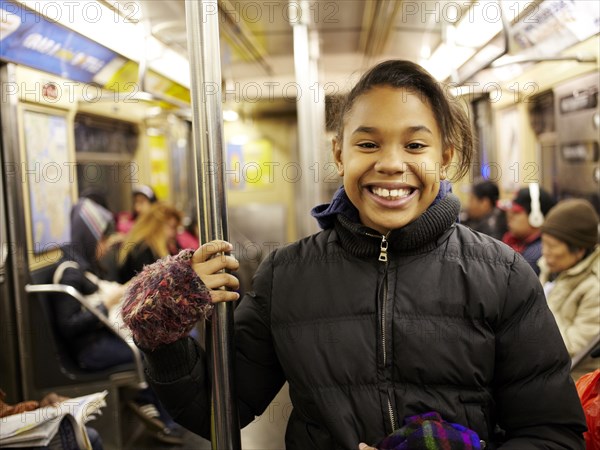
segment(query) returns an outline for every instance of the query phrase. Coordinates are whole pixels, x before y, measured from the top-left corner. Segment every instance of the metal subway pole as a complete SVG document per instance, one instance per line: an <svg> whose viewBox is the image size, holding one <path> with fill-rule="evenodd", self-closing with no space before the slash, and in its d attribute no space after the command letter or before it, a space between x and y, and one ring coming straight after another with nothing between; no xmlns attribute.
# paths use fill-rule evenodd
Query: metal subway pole
<svg viewBox="0 0 600 450"><path fill-rule="evenodd" d="M318 69L319 53L319 42L316 27L311 22L311 4L306 0L296 1L292 0L288 3L297 11L302 11L299 15L300 20L292 20L294 55L295 77L299 92L297 101L298 123L299 159L301 168L309 168L319 175L325 166L325 158L323 148L325 141L325 94L323 88L319 83ZM322 203L323 184L321 178L316 181L310 177L302 177L300 185L300 194L297 202L300 206L298 213L298 229L301 236L307 236L318 231L317 223L307 212L316 205Z"/></svg>
<svg viewBox="0 0 600 450"><path fill-rule="evenodd" d="M227 228L227 215L223 169L223 144L219 31L218 4L216 0L186 0L186 20L191 76L192 127L193 147L196 164L196 182L201 240L205 243L215 239L226 239L228 235ZM207 333L210 343L206 346L211 356L212 400L212 418L211 441L213 450L241 450L238 412L234 382L233 304L229 302L216 304Z"/></svg>

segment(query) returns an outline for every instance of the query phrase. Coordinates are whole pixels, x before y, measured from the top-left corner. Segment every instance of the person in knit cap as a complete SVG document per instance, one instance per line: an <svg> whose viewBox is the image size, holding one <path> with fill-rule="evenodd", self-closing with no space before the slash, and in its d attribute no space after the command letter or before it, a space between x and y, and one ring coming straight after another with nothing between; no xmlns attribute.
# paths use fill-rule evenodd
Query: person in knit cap
<svg viewBox="0 0 600 450"><path fill-rule="evenodd" d="M598 216L593 206L588 201L581 199L569 199L559 202L549 213L541 228L543 256L539 263L541 269L540 280L543 284L549 306L554 315L567 348L572 357L589 344L600 332L600 249L597 244L598 240Z"/></svg>
<svg viewBox="0 0 600 450"><path fill-rule="evenodd" d="M507 215L507 222L508 230L501 240L523 256L538 276L540 271L537 262L542 255L541 244L541 233L538 224L531 220L532 207L531 188L522 188L517 193L512 201L507 204L503 205ZM555 204L555 201L549 193L543 189L539 188L539 205L541 213L544 217Z"/></svg>

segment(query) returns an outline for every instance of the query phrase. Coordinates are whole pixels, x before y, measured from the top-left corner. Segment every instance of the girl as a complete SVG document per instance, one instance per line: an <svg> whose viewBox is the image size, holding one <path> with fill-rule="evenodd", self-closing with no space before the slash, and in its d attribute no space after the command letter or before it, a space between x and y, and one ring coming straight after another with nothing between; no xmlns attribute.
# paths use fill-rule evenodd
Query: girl
<svg viewBox="0 0 600 450"><path fill-rule="evenodd" d="M402 448L583 449L585 422L574 385L569 376L569 358L536 276L523 258L503 244L455 223L461 207L446 181L452 159L458 157L458 175L467 172L473 145L467 118L431 76L420 67L408 61L386 61L367 72L350 93L342 110L333 152L343 184L331 203L313 210L324 231L277 250L262 263L255 276L252 289L235 310L236 376L240 423L243 427L263 412L284 382L288 381L293 407L286 434L286 450L366 448L396 431L397 442L408 427L422 426L419 434L440 447L415 446ZM123 312L139 346L146 352L149 379L178 422L204 436L209 436L210 412L209 380L205 355L176 320L149 322L148 308L173 314L182 303L171 289L164 296L144 289L155 270L133 281ZM239 267L233 256L212 257L233 248L229 243L218 241L203 245L191 258L191 266L202 282L199 290L208 302L237 300L238 294L219 287L237 288L237 279L219 270ZM444 430L461 430L469 441L461 447L450 447L448 433L425 436L425 425L434 423ZM162 286L170 286L165 270L157 272ZM378 448L390 448L390 437Z"/></svg>

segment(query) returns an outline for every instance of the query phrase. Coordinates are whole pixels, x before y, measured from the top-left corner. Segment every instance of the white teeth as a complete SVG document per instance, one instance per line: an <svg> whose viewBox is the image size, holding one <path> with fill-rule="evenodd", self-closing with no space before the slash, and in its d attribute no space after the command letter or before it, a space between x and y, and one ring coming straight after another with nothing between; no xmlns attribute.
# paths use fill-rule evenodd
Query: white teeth
<svg viewBox="0 0 600 450"><path fill-rule="evenodd" d="M372 187L372 192L376 195L387 198L392 200L402 198L410 195L411 191L410 189L395 189L389 190L384 188Z"/></svg>

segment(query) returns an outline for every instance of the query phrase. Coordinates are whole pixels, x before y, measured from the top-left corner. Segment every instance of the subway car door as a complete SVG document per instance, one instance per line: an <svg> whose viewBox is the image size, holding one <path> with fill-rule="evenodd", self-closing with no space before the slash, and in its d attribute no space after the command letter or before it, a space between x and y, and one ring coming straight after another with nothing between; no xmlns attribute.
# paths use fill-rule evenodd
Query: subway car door
<svg viewBox="0 0 600 450"><path fill-rule="evenodd" d="M14 308L14 295L12 287L12 266L10 260L11 246L8 235L8 217L5 199L5 166L2 162L2 170L0 174L0 383L0 387L8 394L7 402L15 401L20 395L20 389L18 381L18 354L16 338L16 318Z"/></svg>
<svg viewBox="0 0 600 450"><path fill-rule="evenodd" d="M6 394L6 403L13 403L20 400L23 394L20 379L19 351L17 335L17 322L15 309L17 292L14 284L18 282L17 271L17 248L15 237L11 235L15 218L9 214L10 193L14 193L14 186L8 185L12 178L8 168L14 167L9 151L14 144L14 130L11 118L11 109L13 105L5 98L9 70L7 65L0 66L0 85L2 85L2 104L0 108L0 128L1 132L0 147L0 298L0 387ZM12 201L14 206L15 196L11 195Z"/></svg>
<svg viewBox="0 0 600 450"><path fill-rule="evenodd" d="M554 88L557 125L558 148L556 157L557 189L556 193L559 198L576 197L587 198L600 212L600 164L599 131L600 121L598 99L599 82L598 73L594 72L558 85Z"/></svg>

